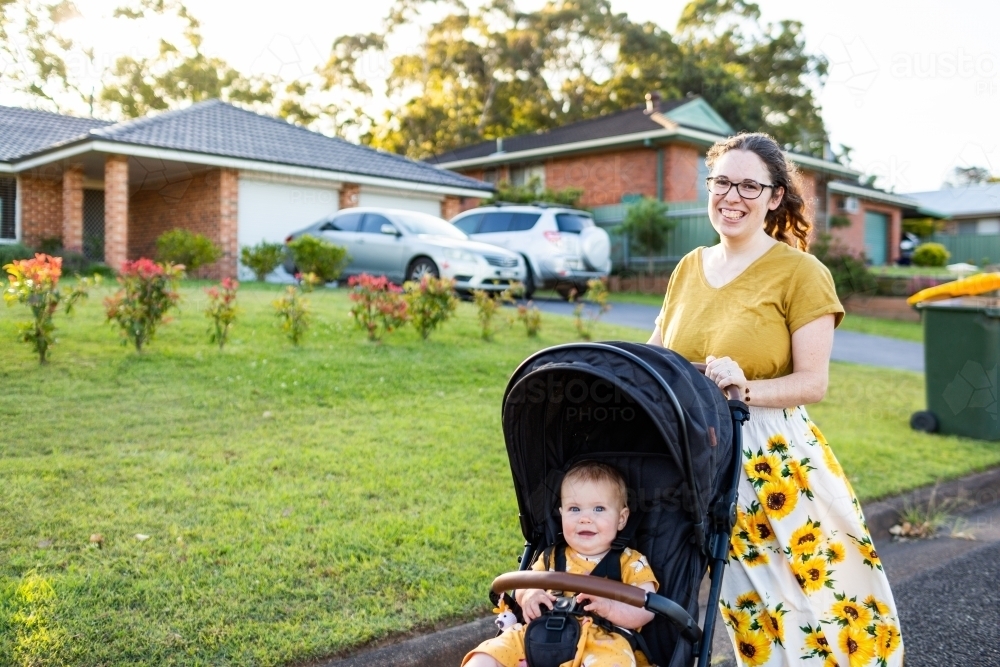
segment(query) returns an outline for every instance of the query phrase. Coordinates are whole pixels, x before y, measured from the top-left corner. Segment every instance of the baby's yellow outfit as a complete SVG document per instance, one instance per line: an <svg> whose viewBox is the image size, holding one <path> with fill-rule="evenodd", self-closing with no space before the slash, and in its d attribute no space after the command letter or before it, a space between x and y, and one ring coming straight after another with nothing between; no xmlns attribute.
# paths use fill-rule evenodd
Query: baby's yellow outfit
<svg viewBox="0 0 1000 667"><path fill-rule="evenodd" d="M562 667L637 667L637 663L627 639L618 633L608 631L594 624L590 616L582 616L581 621L581 640L574 660L563 663ZM485 641L465 657L463 665L470 660L474 653L486 653L506 667L516 667L525 658L524 637L525 628L505 632L495 638ZM638 586L645 583L652 583L655 591L659 586L655 576L645 557L633 550L626 548L620 558L622 582L628 585ZM590 573L601 559L589 559L566 547L566 569L568 573L586 575ZM555 568L546 566L545 559L539 558L532 566L532 570L542 571ZM639 658L638 666L650 664L645 659ZM570 592L563 592L565 596L575 595Z"/></svg>

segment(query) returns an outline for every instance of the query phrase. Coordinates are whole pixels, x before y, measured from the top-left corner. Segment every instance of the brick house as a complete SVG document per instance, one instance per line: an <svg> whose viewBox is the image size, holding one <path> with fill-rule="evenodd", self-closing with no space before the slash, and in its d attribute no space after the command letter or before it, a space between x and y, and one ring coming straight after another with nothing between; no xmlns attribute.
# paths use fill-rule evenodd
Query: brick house
<svg viewBox="0 0 1000 667"><path fill-rule="evenodd" d="M735 133L733 128L700 96L662 102L653 94L645 105L550 130L478 143L435 156L427 162L490 183L527 184L533 177L549 189L583 188L581 205L590 209L599 225L613 227L622 220L626 202L643 195L672 203L670 215L682 218L668 252L676 257L697 246L714 242L715 235L704 214L706 166L703 157L713 143ZM788 157L798 166L811 217L818 232L829 231L857 254L865 253L875 264L893 262L898 256L902 208L915 202L857 184L861 173L830 160L789 152ZM849 226L830 228L829 218L847 215ZM461 203L463 211L479 203L468 198ZM617 260L627 259L627 248L619 248Z"/></svg>
<svg viewBox="0 0 1000 667"><path fill-rule="evenodd" d="M223 257L205 273L212 277L237 275L239 247L265 241L283 241L286 235L344 207L364 205L410 209L448 218L458 212L461 198L489 196L492 186L465 176L327 136L212 99L187 108L120 123L0 106L0 243L23 242L32 247L49 238L117 268L124 260L153 255L156 237L171 228L184 228L207 236L223 248Z"/></svg>

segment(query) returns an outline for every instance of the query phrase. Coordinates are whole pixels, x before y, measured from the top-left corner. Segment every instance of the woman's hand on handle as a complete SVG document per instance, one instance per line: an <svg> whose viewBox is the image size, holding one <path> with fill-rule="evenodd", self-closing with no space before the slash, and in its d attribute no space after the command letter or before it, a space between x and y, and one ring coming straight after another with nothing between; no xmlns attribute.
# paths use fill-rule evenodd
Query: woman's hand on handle
<svg viewBox="0 0 1000 667"><path fill-rule="evenodd" d="M741 397L746 391L748 380L737 362L728 357L717 358L710 354L706 359L705 375L725 392L726 387L735 386L738 390Z"/></svg>

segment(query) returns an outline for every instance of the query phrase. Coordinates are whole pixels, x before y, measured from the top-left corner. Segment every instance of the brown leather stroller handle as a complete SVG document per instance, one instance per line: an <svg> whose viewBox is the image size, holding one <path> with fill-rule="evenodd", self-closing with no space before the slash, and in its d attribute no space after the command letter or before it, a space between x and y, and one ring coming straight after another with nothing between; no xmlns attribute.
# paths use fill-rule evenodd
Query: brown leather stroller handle
<svg viewBox="0 0 1000 667"><path fill-rule="evenodd" d="M725 390L730 400L742 401L742 397L740 396L739 391L734 385L730 385ZM705 374L708 365L704 363L691 363L697 370L703 374Z"/></svg>
<svg viewBox="0 0 1000 667"><path fill-rule="evenodd" d="M551 590L574 591L580 593L586 593L621 602L643 609L646 602L646 590L604 578L558 572L526 570L502 574L493 581L492 590L498 594L508 590L532 588Z"/></svg>
<svg viewBox="0 0 1000 667"><path fill-rule="evenodd" d="M679 629L684 637L693 643L699 642L702 632L695 619L682 607L672 600L640 588L600 577L545 571L518 571L500 575L493 581L492 588L494 593L500 594L508 590L531 588L562 591L572 591L594 595L651 611L672 621Z"/></svg>

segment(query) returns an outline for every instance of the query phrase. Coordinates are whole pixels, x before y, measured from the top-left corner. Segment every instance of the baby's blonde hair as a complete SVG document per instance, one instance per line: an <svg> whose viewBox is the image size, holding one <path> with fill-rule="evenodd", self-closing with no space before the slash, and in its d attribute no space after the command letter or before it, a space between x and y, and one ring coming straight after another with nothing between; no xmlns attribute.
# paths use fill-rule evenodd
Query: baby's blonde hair
<svg viewBox="0 0 1000 667"><path fill-rule="evenodd" d="M573 465L563 478L561 492L565 485L574 481L589 482L605 482L612 486L619 502L620 507L627 507L628 491L625 481L619 472L613 467L607 464L595 461L583 461Z"/></svg>

